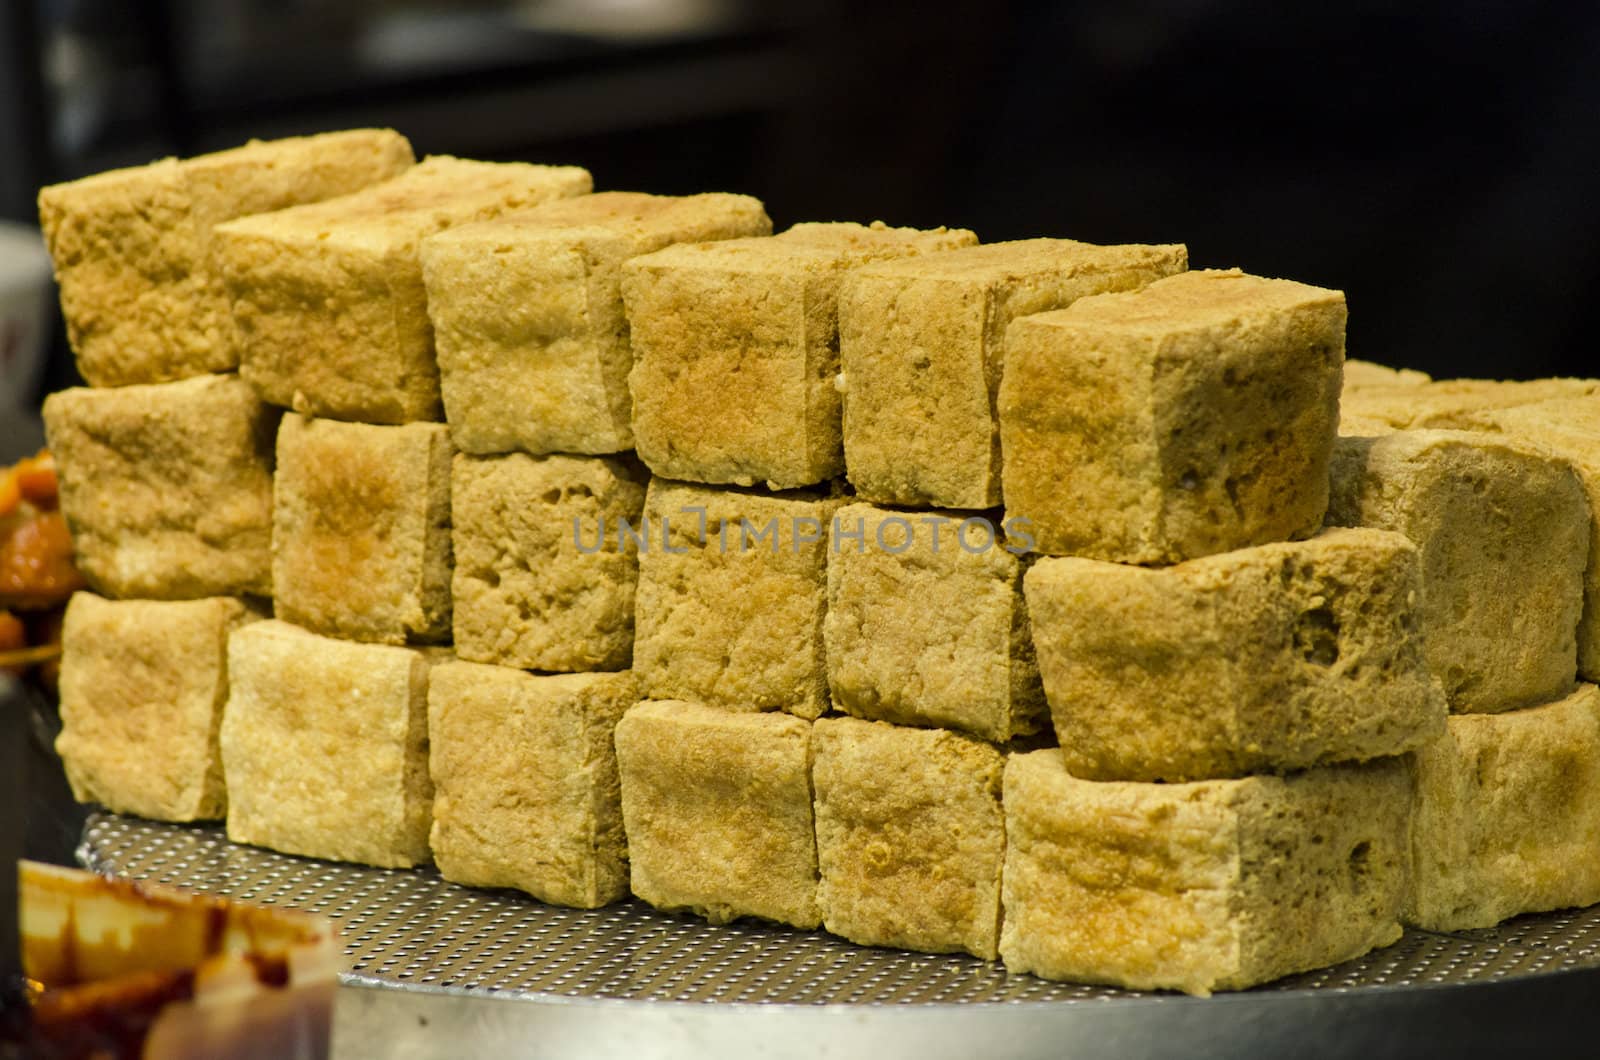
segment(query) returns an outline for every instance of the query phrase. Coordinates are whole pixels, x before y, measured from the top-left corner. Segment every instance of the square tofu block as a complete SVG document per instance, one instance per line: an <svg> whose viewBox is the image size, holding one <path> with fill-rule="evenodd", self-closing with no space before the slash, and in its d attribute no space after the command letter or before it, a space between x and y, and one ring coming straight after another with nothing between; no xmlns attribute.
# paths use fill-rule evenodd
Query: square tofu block
<svg viewBox="0 0 1600 1060"><path fill-rule="evenodd" d="M656 699L682 699L745 711L783 710L804 718L816 718L829 708L823 641L829 526L840 501L803 494L774 495L735 490L703 488L653 479L644 507L649 539L640 547L634 664L644 695Z"/></svg>
<svg viewBox="0 0 1600 1060"><path fill-rule="evenodd" d="M817 868L810 782L810 724L789 716L730 712L691 703L642 702L624 714L615 732L633 894L661 909L694 911L716 924L751 915L807 929L818 927Z"/></svg>
<svg viewBox="0 0 1600 1060"><path fill-rule="evenodd" d="M391 427L306 418L293 414L284 416L277 442L272 570L278 617L319 633L356 640L395 644L447 637L451 626L451 449L444 425L417 423Z"/></svg>
<svg viewBox="0 0 1600 1060"><path fill-rule="evenodd" d="M638 546L623 526L640 527L648 474L632 458L508 455L497 457L455 456L451 492L455 565L452 586L455 650L462 659L544 671L621 670L631 665L634 636L634 599L638 575Z"/></svg>
<svg viewBox="0 0 1600 1060"><path fill-rule="evenodd" d="M1350 418L1387 424L1391 430L1420 429L1481 429L1483 414L1543 401L1579 398L1600 394L1600 381L1587 379L1551 378L1523 381L1464 379L1428 382L1420 386L1406 382L1347 388L1341 409Z"/></svg>
<svg viewBox="0 0 1600 1060"><path fill-rule="evenodd" d="M604 454L633 449L632 404L626 381L633 359L621 292L621 266L626 259L675 244L770 234L771 224L759 201L743 195L707 194L680 197L608 192L557 201L494 221L459 227L429 238L422 250L429 314L434 327L444 406L457 448L483 455L512 451Z"/></svg>
<svg viewBox="0 0 1600 1060"><path fill-rule="evenodd" d="M1518 914L1600 903L1600 731L1600 690L1587 683L1563 700L1503 714L1451 717L1448 734L1415 757L1416 808L1413 829L1413 879L1405 922L1428 930L1450 931L1486 928Z"/></svg>
<svg viewBox="0 0 1600 1060"><path fill-rule="evenodd" d="M813 730L813 779L820 881L818 900L826 930L857 943L927 952L966 952L988 960L996 959L1000 921L1000 876L1006 838L1000 799L1005 756L986 742L941 730L913 729L848 718L819 720Z"/></svg>
<svg viewBox="0 0 1600 1060"><path fill-rule="evenodd" d="M95 588L108 596L171 599L247 594L270 595L273 443L280 413L263 405L249 386L234 375L208 375L175 382L110 389L75 388L50 395L42 412L60 478L61 506L73 535L77 564Z"/></svg>
<svg viewBox="0 0 1600 1060"><path fill-rule="evenodd" d="M343 195L397 175L412 165L413 155L407 139L392 131L367 129L264 142L181 161L171 158L44 188L39 195L40 220L54 261L64 316L80 372L95 387L161 382L237 368L238 356L227 295L214 257L213 227L228 220Z"/></svg>
<svg viewBox="0 0 1600 1060"><path fill-rule="evenodd" d="M1591 524L1588 502L1578 477L1565 461L1516 441L1487 434L1445 431L1407 431L1376 438L1341 438L1333 458L1329 525L1374 527L1403 533L1418 546L1422 575L1422 630L1428 662L1456 713L1497 712L1560 698L1573 688Z"/></svg>
<svg viewBox="0 0 1600 1060"><path fill-rule="evenodd" d="M1447 712L1444 695L1427 668L1422 627L1421 579L1417 548L1401 534L1376 530L1330 530L1303 542L1257 546L1161 568L1142 568L1077 558L1043 559L1027 574L1026 592L1041 671L1067 767L1076 776L1092 780L1185 781L1294 770L1322 764L1404 754L1440 736Z"/></svg>
<svg viewBox="0 0 1600 1060"><path fill-rule="evenodd" d="M430 773L435 787L431 844L440 873L450 881L473 886L518 888L548 903L592 909L628 896L628 870L613 731L623 712L638 702L633 677L627 673L536 675L512 669L458 661L433 669L429 686Z"/></svg>
<svg viewBox="0 0 1600 1060"><path fill-rule="evenodd" d="M1588 499L1591 515L1591 530L1587 565L1585 570L1583 610L1578 629L1577 675L1586 680L1600 680L1600 395L1591 397L1571 398L1476 413L1474 429L1494 430L1517 440L1542 446L1569 463L1578 475Z"/></svg>
<svg viewBox="0 0 1600 1060"><path fill-rule="evenodd" d="M1321 525L1327 501L1327 464L1337 425L1346 310L1343 293L1231 271L1184 272L1134 292L1085 297L1066 309L1019 319L1008 328L1006 361L999 399L1007 517L1026 519L1042 552L1142 564L1168 563L1271 541L1309 536Z"/></svg>
<svg viewBox="0 0 1600 1060"><path fill-rule="evenodd" d="M428 771L427 693L430 665L448 660L448 653L351 642L322 637L281 621L265 621L239 628L229 640L228 663L231 687L221 729L221 752L228 789L227 833L231 840L300 855L386 867L408 867L428 861L433 788Z"/></svg>
<svg viewBox="0 0 1600 1060"><path fill-rule="evenodd" d="M64 618L60 705L63 729L56 743L77 800L98 803L116 812L169 821L190 821L223 817L227 803L217 736L229 688L226 649L229 633L259 616L238 599L218 598L184 601L109 601L86 591L74 594Z"/></svg>
<svg viewBox="0 0 1600 1060"><path fill-rule="evenodd" d="M833 519L828 565L828 602L824 622L825 658L834 706L860 718L962 730L999 743L1047 726L1046 708L1022 593L1023 558L1008 551L997 519L971 515L887 511L860 503L841 508Z"/></svg>
<svg viewBox="0 0 1600 1060"><path fill-rule="evenodd" d="M1197 994L1238 989L1345 961L1398 940L1408 863L1409 781L1403 759L1321 768L1284 777L1254 777L1183 784L1104 783L1074 778L1055 749L1010 757L1003 786L1008 842L1003 877L1004 922L999 950L1008 970L1044 978Z"/></svg>
<svg viewBox="0 0 1600 1060"><path fill-rule="evenodd" d="M1098 246L1070 240L1043 238L978 246L868 265L851 272L840 293L840 353L844 379L843 440L849 479L863 499L884 503L981 510L1001 503L1000 440L994 407L1003 367L1003 341L1007 325L1017 317L1065 307L1083 296L1138 288L1188 267L1184 246Z"/></svg>
<svg viewBox="0 0 1600 1060"><path fill-rule="evenodd" d="M230 222L217 229L219 253L240 341L242 374L272 403L327 417L378 423L439 419L442 408L419 251L423 238L445 229L591 190L590 174L581 168L475 162L441 156L429 158L394 179L349 196Z"/></svg>
<svg viewBox="0 0 1600 1060"><path fill-rule="evenodd" d="M973 245L977 238L970 231L900 229L842 223L799 225L775 237L676 245L625 263L623 286L635 362L630 375L635 441L640 457L657 475L690 481L789 488L814 484L842 473L841 397L835 381L839 371L838 292L847 270L866 263Z"/></svg>

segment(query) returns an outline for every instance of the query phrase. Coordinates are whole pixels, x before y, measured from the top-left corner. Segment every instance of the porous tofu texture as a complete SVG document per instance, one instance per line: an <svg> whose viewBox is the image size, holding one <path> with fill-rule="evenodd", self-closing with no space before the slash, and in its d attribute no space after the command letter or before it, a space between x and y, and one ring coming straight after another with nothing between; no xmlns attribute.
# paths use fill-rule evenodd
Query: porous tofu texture
<svg viewBox="0 0 1600 1060"><path fill-rule="evenodd" d="M428 861L433 788L428 771L427 692L430 666L449 660L448 652L332 640L277 620L246 625L230 636L228 651L230 690L219 738L229 798L226 832L231 840L293 854L386 867L408 867Z"/></svg>
<svg viewBox="0 0 1600 1060"><path fill-rule="evenodd" d="M1326 507L1328 458L1337 427L1346 309L1343 294L1284 280L1267 280L1232 270L1180 273L1134 292L1083 297L1066 309L1020 318L1007 329L1005 369L999 395L1007 517L1027 520L1041 552L1143 564L1169 563L1257 544L1308 536L1320 527Z"/></svg>
<svg viewBox="0 0 1600 1060"><path fill-rule="evenodd" d="M590 175L583 168L478 162L435 155L389 181L348 196L230 222L217 228L218 250L240 344L242 375L272 404L338 419L387 424L440 419L442 407L419 248L423 238L457 225L480 221L558 198L586 194L592 188Z"/></svg>
<svg viewBox="0 0 1600 1060"><path fill-rule="evenodd" d="M429 315L434 328L444 407L456 448L479 455L508 452L608 454L633 448L632 404L626 381L633 359L621 292L621 266L626 259L677 243L768 235L772 225L759 201L748 196L715 193L678 197L626 192L604 192L554 202L492 221L458 227L425 240L422 251Z"/></svg>
<svg viewBox="0 0 1600 1060"><path fill-rule="evenodd" d="M250 387L234 375L206 375L176 382L107 389L74 388L49 395L42 408L48 439L59 472L61 507L73 536L77 565L94 588L107 596L176 599L271 593L270 550L272 519L273 439L278 426L279 412L262 404Z"/></svg>
<svg viewBox="0 0 1600 1060"><path fill-rule="evenodd" d="M1563 460L1514 440L1481 433L1442 431L1407 431L1375 438L1340 438L1333 459L1329 525L1364 526L1402 532L1418 546L1422 575L1422 628L1428 665L1441 681L1453 712L1497 712L1560 698L1574 687L1579 623L1591 528L1588 502L1575 471Z"/></svg>
<svg viewBox="0 0 1600 1060"><path fill-rule="evenodd" d="M1344 363L1343 378L1343 389L1344 393L1369 387L1384 386L1413 386L1433 382L1432 377L1426 373L1408 368L1396 368L1369 361L1347 357Z"/></svg>
<svg viewBox="0 0 1600 1060"><path fill-rule="evenodd" d="M816 897L818 879L810 781L810 724L787 715L730 712L687 702L642 702L628 711L617 725L615 737L633 894L660 909L692 911L717 924L750 915L810 930L821 923Z"/></svg>
<svg viewBox="0 0 1600 1060"><path fill-rule="evenodd" d="M40 219L55 266L63 313L80 372L92 386L163 382L238 367L238 354L227 297L214 256L213 226L232 219L343 195L398 175L414 162L409 141L391 130L364 129L264 142L181 161L168 158L144 166L115 170L39 191Z"/></svg>
<svg viewBox="0 0 1600 1060"><path fill-rule="evenodd" d="M834 707L857 717L909 725L947 727L1003 743L1046 726L1048 719L1021 585L1025 559L1007 550L997 513L892 512L861 503L838 509L830 531L827 610L824 619L824 654Z"/></svg>
<svg viewBox="0 0 1600 1060"><path fill-rule="evenodd" d="M1040 667L1067 768L1076 776L1092 780L1183 781L1295 770L1322 764L1401 755L1440 736L1448 708L1425 660L1418 550L1405 536L1385 530L1329 530L1306 541L1257 546L1161 568L1143 568L1076 558L1043 558L1026 575L1026 594Z"/></svg>
<svg viewBox="0 0 1600 1060"><path fill-rule="evenodd" d="M1405 921L1426 930L1451 931L1486 928L1518 914L1600 903L1600 733L1600 690L1588 683L1560 701L1501 714L1451 717L1447 734L1414 757L1416 805L1412 836L1414 860Z"/></svg>
<svg viewBox="0 0 1600 1060"><path fill-rule="evenodd" d="M595 908L628 896L628 875L613 731L623 712L638 701L631 673L536 675L508 668L456 661L432 669L429 686L429 762L435 791L430 842L441 876L456 883L486 887L513 887L556 905Z"/></svg>
<svg viewBox="0 0 1600 1060"><path fill-rule="evenodd" d="M464 659L534 670L557 671L618 670L629 667L634 644L634 600L638 576L638 545L623 527L639 528L649 474L628 457L528 456L473 457L461 454L454 458L451 498L454 517L453 627L456 651Z"/></svg>
<svg viewBox="0 0 1600 1060"><path fill-rule="evenodd" d="M816 484L844 472L840 394L835 382L839 371L838 292L847 270L865 263L973 245L977 236L966 230L921 230L832 223L798 225L775 237L680 244L630 260L623 267L623 291L635 360L628 383L633 401L633 426L638 455L657 475L686 481L790 488Z"/></svg>
<svg viewBox="0 0 1600 1060"><path fill-rule="evenodd" d="M1404 379L1385 385L1347 387L1343 400L1343 413L1354 421L1386 425L1388 430L1427 429L1479 429L1481 414L1551 400L1580 398L1600 394L1600 379L1548 378L1525 381L1503 381L1476 379L1431 380L1419 386Z"/></svg>
<svg viewBox="0 0 1600 1060"><path fill-rule="evenodd" d="M1410 786L1403 760L1320 768L1283 777L1254 777L1183 784L1105 783L1071 777L1058 750L1010 756L1004 782L1007 845L1003 879L1004 921L999 951L1008 970L1052 979L1201 994L1250 986L1356 957L1397 940L1407 875Z"/></svg>
<svg viewBox="0 0 1600 1060"><path fill-rule="evenodd" d="M1600 395L1556 400L1502 409L1482 410L1472 415L1473 429L1498 431L1511 438L1541 446L1570 463L1580 480L1590 506L1591 526L1588 560L1584 576L1584 604L1577 635L1578 641L1577 674L1585 680L1600 680Z"/></svg>
<svg viewBox="0 0 1600 1060"><path fill-rule="evenodd" d="M1185 246L1100 246L1064 239L1041 238L971 247L870 264L851 271L841 288L839 314L844 450L849 479L862 499L884 503L962 509L987 509L1001 501L1001 448L995 404L1003 368L1003 341L1007 324L1020 316L1062 308L1087 295L1135 289L1188 267Z"/></svg>
<svg viewBox="0 0 1600 1060"><path fill-rule="evenodd" d="M225 646L230 632L260 615L237 598L214 598L187 601L107 600L86 591L72 597L65 615L60 690L61 733L55 742L77 801L98 803L115 812L177 822L222 818L227 802L219 746L219 728L229 688Z"/></svg>
<svg viewBox="0 0 1600 1060"><path fill-rule="evenodd" d="M447 638L451 627L451 564L450 443L444 425L419 423L396 426L345 423L290 414L282 418L277 447L272 573L278 616L316 632L361 641L396 644Z"/></svg>
<svg viewBox="0 0 1600 1060"><path fill-rule="evenodd" d="M660 699L682 699L743 711L783 710L807 719L818 717L829 708L823 638L829 529L840 500L800 493L777 495L702 487L652 479L645 502L646 539L640 547L633 665L645 696Z"/></svg>
<svg viewBox="0 0 1600 1060"><path fill-rule="evenodd" d="M966 952L991 961L997 957L1000 916L1000 875L1006 837L1000 799L1005 756L986 742L942 730L908 728L850 718L825 718L813 728L813 782L820 881L818 901L826 930L858 943L928 952Z"/></svg>

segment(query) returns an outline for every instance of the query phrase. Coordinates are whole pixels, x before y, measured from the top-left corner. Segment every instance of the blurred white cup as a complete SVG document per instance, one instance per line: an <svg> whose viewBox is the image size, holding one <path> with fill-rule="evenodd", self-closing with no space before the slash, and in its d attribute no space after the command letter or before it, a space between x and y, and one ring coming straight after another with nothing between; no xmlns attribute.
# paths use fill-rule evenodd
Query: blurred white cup
<svg viewBox="0 0 1600 1060"><path fill-rule="evenodd" d="M19 411L31 413L47 347L51 303L54 293L51 263L39 230L30 226L0 221L0 416L9 416Z"/></svg>

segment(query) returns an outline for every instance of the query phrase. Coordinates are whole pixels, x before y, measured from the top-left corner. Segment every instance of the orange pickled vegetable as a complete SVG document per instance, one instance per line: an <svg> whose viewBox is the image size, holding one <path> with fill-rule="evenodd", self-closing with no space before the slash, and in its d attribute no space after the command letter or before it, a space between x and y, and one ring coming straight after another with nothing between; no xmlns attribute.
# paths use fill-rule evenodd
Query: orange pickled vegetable
<svg viewBox="0 0 1600 1060"><path fill-rule="evenodd" d="M16 526L0 543L0 606L26 610L44 609L62 602L86 583L73 563L73 546L65 520L59 510L40 513Z"/></svg>
<svg viewBox="0 0 1600 1060"><path fill-rule="evenodd" d="M53 456L47 450L42 450L34 457L21 460L13 470L18 490L22 498L41 508L53 509L57 506L59 485Z"/></svg>
<svg viewBox="0 0 1600 1060"><path fill-rule="evenodd" d="M0 651L10 651L23 648L27 643L27 632L26 627L22 620L8 611L0 610Z"/></svg>
<svg viewBox="0 0 1600 1060"><path fill-rule="evenodd" d="M0 470L0 517L10 515L19 508L22 497L20 486L20 479L15 468Z"/></svg>

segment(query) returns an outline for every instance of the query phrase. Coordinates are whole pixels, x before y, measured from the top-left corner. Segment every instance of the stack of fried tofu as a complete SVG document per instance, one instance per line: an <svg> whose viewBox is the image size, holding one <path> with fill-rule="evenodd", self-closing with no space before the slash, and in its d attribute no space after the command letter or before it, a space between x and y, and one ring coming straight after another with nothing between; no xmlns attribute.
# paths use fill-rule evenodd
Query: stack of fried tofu
<svg viewBox="0 0 1600 1060"><path fill-rule="evenodd" d="M1037 239L981 245L970 231L806 222L775 235L762 203L743 195L594 192L583 169L413 157L397 133L365 131L286 141L91 178L40 194L75 350L91 387L51 396L45 416L90 593L68 611L60 748L79 798L159 820L226 818L230 838L297 854L392 868L433 862L447 879L586 908L635 897L720 922L751 916L880 946L973 955L1046 977L1207 994L1348 959L1399 937L1402 923L1445 930L1600 898L1600 692L1575 680L1600 674L1600 575L1588 568L1600 482L1600 399L1585 381L1449 384L1344 359L1345 301L1338 292L1230 271L1189 271L1186 248Z"/></svg>

